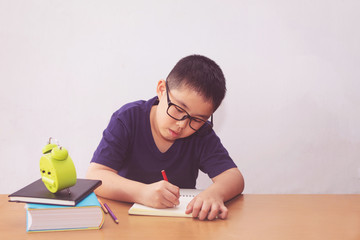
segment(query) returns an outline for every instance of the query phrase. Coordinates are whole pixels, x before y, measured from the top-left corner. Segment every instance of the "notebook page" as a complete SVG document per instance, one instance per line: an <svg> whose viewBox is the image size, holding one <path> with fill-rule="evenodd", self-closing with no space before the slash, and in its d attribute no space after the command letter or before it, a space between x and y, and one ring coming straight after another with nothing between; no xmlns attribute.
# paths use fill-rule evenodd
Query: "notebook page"
<svg viewBox="0 0 360 240"><path fill-rule="evenodd" d="M138 215L143 215L164 216L169 216L188 217L192 217L191 214L185 214L186 208L187 206L194 197L201 192L201 190L193 189L180 189L180 197L179 199L180 203L179 205L172 208L158 209L146 206L136 203L129 209L129 214Z"/></svg>

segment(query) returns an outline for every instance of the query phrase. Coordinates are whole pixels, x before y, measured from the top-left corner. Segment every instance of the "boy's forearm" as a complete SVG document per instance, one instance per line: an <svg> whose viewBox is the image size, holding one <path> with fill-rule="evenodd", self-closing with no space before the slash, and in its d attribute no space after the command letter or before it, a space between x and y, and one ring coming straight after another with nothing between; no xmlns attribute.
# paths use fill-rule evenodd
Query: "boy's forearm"
<svg viewBox="0 0 360 240"><path fill-rule="evenodd" d="M212 191L217 195L222 198L224 202L229 200L238 195L241 194L244 188L244 180L242 175L238 169L236 168L232 168L220 174L212 179L214 183L206 190Z"/></svg>
<svg viewBox="0 0 360 240"><path fill-rule="evenodd" d="M135 181L129 180L120 176L116 173L105 169L91 169L91 166L87 173L86 177L92 179L98 179L102 180L102 185L95 190L95 193L100 196L111 199L116 200L127 202L137 202L142 197L138 195L142 192L144 184Z"/></svg>

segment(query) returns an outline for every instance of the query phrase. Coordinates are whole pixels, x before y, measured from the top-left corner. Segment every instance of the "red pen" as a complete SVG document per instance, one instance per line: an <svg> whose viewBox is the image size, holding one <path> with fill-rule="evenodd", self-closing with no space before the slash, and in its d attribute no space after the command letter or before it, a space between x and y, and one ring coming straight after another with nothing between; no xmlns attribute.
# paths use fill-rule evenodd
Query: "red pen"
<svg viewBox="0 0 360 240"><path fill-rule="evenodd" d="M162 170L161 172L164 180L168 182L168 180L165 170ZM176 206L174 203L174 208Z"/></svg>
<svg viewBox="0 0 360 240"><path fill-rule="evenodd" d="M161 172L164 180L167 181L168 181L168 178L167 178L165 170L162 170Z"/></svg>

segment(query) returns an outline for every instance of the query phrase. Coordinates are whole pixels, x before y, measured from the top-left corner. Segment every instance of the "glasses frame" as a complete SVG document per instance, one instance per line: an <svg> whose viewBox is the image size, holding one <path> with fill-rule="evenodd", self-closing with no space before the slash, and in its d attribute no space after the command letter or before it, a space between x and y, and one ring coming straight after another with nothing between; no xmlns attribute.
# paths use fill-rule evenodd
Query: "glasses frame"
<svg viewBox="0 0 360 240"><path fill-rule="evenodd" d="M165 82L166 88L166 92L167 96L168 106L166 111L168 115L169 116L175 120L179 121L183 121L187 119L189 119L189 127L196 132L199 132L200 129L204 129L203 125L206 124L207 127L205 127L206 128L212 129L214 125L213 122L213 114L211 114L210 119L210 121L204 120L200 118L194 117L191 116L186 110L179 106L171 102L170 98L169 97L169 88L167 82L167 81ZM170 116L169 110L171 106L174 106L184 112L186 114L181 118L176 118L171 115ZM198 129L193 128L191 125L191 122L195 119L204 122L202 126Z"/></svg>

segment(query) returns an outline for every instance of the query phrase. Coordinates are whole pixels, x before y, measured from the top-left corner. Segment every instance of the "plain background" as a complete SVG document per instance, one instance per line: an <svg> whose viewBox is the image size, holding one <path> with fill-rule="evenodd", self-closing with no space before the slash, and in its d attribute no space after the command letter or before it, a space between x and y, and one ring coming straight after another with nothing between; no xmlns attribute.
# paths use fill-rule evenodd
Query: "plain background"
<svg viewBox="0 0 360 240"><path fill-rule="evenodd" d="M360 30L360 1L313 0L297 1L282 0L264 1L255 0L239 1L222 0L180 1L106 1L0 0L0 158L1 164L0 193L10 193L39 178L39 163L42 148L50 136L57 138L68 150L75 163L78 177L84 178L89 163L112 113L127 102L154 97L157 80L164 79L180 58L196 53L210 57L220 65L227 79L227 96L214 116L215 129L245 177L246 184L245 193L360 193ZM203 188L211 183L205 174L198 179L198 187Z"/></svg>

